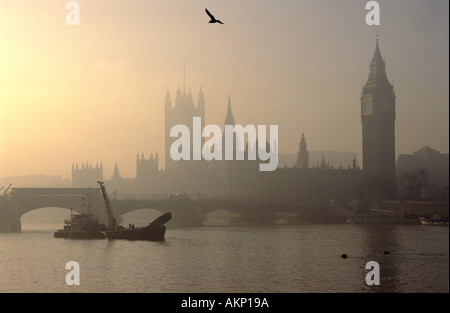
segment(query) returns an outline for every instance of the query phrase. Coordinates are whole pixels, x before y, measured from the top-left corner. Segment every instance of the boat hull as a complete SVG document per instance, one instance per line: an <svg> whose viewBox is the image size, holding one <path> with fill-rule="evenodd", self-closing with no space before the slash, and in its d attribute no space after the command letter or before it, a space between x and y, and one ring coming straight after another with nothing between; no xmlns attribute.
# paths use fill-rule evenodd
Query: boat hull
<svg viewBox="0 0 450 313"><path fill-rule="evenodd" d="M56 238L77 239L105 239L105 233L101 231L71 231L59 230L54 233L54 237Z"/></svg>
<svg viewBox="0 0 450 313"><path fill-rule="evenodd" d="M162 225L155 227L146 226L148 227L136 228L133 229L131 228L119 230L105 231L106 238L111 239L141 240L158 241L163 241L164 239L166 228L164 225Z"/></svg>
<svg viewBox="0 0 450 313"><path fill-rule="evenodd" d="M424 217L426 216L423 216L419 218L422 225L435 226L448 226L449 224L449 220L448 216L443 216L439 214L431 214L431 215Z"/></svg>
<svg viewBox="0 0 450 313"><path fill-rule="evenodd" d="M54 233L54 238L81 239L115 239L138 240L163 241L165 236L166 228L164 224L171 219L172 215L169 212L162 215L145 227L141 227L137 228L130 225L129 229L121 226L113 229L108 229L103 225L89 215L78 215L72 216L71 220L66 222L67 224L64 229L60 229Z"/></svg>

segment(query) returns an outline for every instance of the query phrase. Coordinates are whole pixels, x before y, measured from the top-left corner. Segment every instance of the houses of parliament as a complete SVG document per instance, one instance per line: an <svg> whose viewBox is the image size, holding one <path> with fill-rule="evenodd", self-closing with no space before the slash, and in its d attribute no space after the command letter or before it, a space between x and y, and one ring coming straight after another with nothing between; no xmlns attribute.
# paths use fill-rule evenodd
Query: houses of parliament
<svg viewBox="0 0 450 313"><path fill-rule="evenodd" d="M396 199L395 124L396 115L395 104L396 99L394 88L387 78L384 61L381 54L377 40L374 54L369 66L370 70L368 79L360 94L360 104L362 128L362 170L354 158L352 163L344 167L332 167L323 157L320 163L311 164L305 134L301 135L295 164L291 166L279 164L277 170L270 172L259 172L258 167L259 161L250 160L246 157L241 161L173 161L170 156L170 146L174 139L170 137L170 129L176 124L192 125L192 117L201 117L203 130L205 118L205 98L202 90L199 91L196 103L191 92L182 91L179 87L173 100L168 90L164 99L165 124L165 149L163 157L165 161L165 169L160 168L158 154L147 157L138 153L136 157L136 178L122 178L116 163L113 176L107 181L108 189L118 194L150 197L176 193L189 195L192 199L209 197L224 198L257 199L280 203L309 206L326 205L332 200L347 201L353 198L364 199ZM72 187L96 186L97 180L103 180L103 165L72 165ZM235 125L230 97L223 125ZM246 147L246 152L252 147Z"/></svg>

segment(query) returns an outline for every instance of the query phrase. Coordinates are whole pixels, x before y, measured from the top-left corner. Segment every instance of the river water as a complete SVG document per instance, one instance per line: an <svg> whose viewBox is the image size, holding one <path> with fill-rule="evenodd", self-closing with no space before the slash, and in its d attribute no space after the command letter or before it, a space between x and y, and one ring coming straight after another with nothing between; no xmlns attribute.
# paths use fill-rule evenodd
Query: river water
<svg viewBox="0 0 450 313"><path fill-rule="evenodd" d="M228 293L320 293L413 292L428 293L449 291L449 228L413 225L348 225L238 226L185 228L168 226L164 242L112 240L74 240L53 238L53 231L62 225L23 223L23 230L19 233L0 233L0 292L106 292L209 293L213 292ZM65 267L68 261L77 261L80 267L80 284L71 286L66 285L66 276L69 271ZM380 285L367 286L365 276L371 271L365 267L369 261L377 261L380 269ZM347 259L340 258L343 253L348 255Z"/></svg>

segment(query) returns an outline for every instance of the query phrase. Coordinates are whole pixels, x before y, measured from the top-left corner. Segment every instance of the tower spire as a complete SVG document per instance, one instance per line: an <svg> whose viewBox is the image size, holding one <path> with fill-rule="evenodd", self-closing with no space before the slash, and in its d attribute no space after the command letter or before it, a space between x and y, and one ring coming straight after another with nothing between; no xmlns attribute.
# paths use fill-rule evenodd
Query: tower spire
<svg viewBox="0 0 450 313"><path fill-rule="evenodd" d="M228 105L227 112L224 124L227 125L233 125L234 127L235 121L232 113L231 104L231 98L229 94Z"/></svg>
<svg viewBox="0 0 450 313"><path fill-rule="evenodd" d="M168 88L167 89L165 99L165 109L171 109L171 101L170 94Z"/></svg>
<svg viewBox="0 0 450 313"><path fill-rule="evenodd" d="M198 99L198 108L202 110L204 110L205 103L204 102L204 95L202 89L202 87L200 87L200 89Z"/></svg>
<svg viewBox="0 0 450 313"><path fill-rule="evenodd" d="M304 133L302 133L301 140L299 146L299 150L297 153L297 168L303 168L301 169L309 168L309 153L307 149L307 146L305 138Z"/></svg>
<svg viewBox="0 0 450 313"><path fill-rule="evenodd" d="M371 66L378 66L379 68L380 64L383 68L385 65L385 64L380 52L379 45L379 41L378 36L377 34L376 43L376 47L374 55L371 62ZM381 69L380 67L379 69Z"/></svg>
<svg viewBox="0 0 450 313"><path fill-rule="evenodd" d="M369 77L366 83L363 88L363 92L367 91L374 88L385 86L390 89L392 89L392 85L388 81L385 68L386 66L381 54L379 46L379 41L377 37L375 51L372 59L370 63L370 68Z"/></svg>

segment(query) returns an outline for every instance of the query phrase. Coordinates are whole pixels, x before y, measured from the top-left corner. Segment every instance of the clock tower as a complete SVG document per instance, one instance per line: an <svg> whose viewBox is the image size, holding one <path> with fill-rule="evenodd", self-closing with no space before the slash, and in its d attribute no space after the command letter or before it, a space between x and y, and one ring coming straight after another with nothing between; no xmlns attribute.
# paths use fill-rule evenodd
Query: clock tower
<svg viewBox="0 0 450 313"><path fill-rule="evenodd" d="M395 198L396 183L395 168L395 120L396 116L395 105L396 98L394 89L387 77L385 69L385 64L381 55L377 38L375 52L370 67L369 77L361 93L361 107L363 168L367 187L369 188L369 194L373 197L388 199Z"/></svg>

